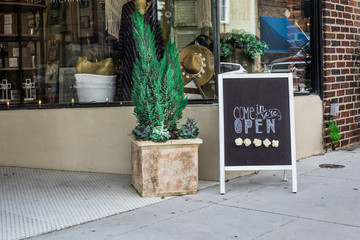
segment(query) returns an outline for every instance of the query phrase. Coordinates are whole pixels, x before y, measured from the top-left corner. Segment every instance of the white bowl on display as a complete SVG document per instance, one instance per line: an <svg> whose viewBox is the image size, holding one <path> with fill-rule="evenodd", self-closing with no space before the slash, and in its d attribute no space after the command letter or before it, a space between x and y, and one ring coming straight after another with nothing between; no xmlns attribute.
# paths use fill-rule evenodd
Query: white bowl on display
<svg viewBox="0 0 360 240"><path fill-rule="evenodd" d="M114 98L115 94L116 86L116 76L107 76L91 74L75 74L76 82L75 89L76 87L78 98L80 103L93 102L106 102L106 98L110 102L112 102Z"/></svg>
<svg viewBox="0 0 360 240"><path fill-rule="evenodd" d="M97 88L95 87L104 88L109 88L116 87L116 83L115 82L113 83L86 83L76 82L75 88L76 87L84 87Z"/></svg>
<svg viewBox="0 0 360 240"><path fill-rule="evenodd" d="M111 76L101 75L91 74L87 74L83 73L85 74L75 74L76 81L80 83L114 83L116 80L116 75Z"/></svg>

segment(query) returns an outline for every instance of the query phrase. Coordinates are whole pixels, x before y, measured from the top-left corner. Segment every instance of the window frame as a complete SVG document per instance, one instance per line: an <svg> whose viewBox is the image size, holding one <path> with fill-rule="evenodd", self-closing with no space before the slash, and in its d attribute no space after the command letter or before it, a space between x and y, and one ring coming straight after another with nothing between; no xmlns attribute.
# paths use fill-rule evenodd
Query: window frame
<svg viewBox="0 0 360 240"><path fill-rule="evenodd" d="M323 69L324 68L323 61L323 30L322 19L323 21L322 14L323 8L321 0L311 0L310 7L311 5L310 13L311 25L310 29L311 37L311 86L313 89L312 93L315 93L319 95L322 100L323 98L323 94L324 90Z"/></svg>
<svg viewBox="0 0 360 240"><path fill-rule="evenodd" d="M229 22L229 7L230 3L229 0L220 0L219 9L220 7L219 11L220 15L219 16L221 25L222 24L228 24ZM223 4L224 2L224 6ZM223 10L224 8L224 12Z"/></svg>

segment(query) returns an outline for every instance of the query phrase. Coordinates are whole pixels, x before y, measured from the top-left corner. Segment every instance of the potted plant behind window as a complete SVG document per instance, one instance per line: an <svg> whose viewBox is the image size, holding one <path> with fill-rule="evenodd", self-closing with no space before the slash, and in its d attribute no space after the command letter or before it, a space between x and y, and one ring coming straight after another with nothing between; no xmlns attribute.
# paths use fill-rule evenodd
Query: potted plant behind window
<svg viewBox="0 0 360 240"><path fill-rule="evenodd" d="M230 32L224 34L221 39L220 46L220 56L222 57L222 61L235 63L235 62L239 61L239 63L245 67L248 72L253 72L254 68L255 69L253 60L257 57L258 54L263 55L268 48L268 45L263 41L258 40L254 34L249 33L242 29L238 30L239 29L231 29Z"/></svg>
<svg viewBox="0 0 360 240"><path fill-rule="evenodd" d="M174 43L169 42L166 47L163 59L159 62L156 56L154 36L149 26L144 22L142 14L137 10L133 16L134 23L133 30L133 35L139 55L135 63L133 73L133 80L134 86L131 98L138 124L129 136L131 143L132 173L132 186L144 197L195 194L198 188L198 148L202 141L198 137L199 131L194 120L190 119L178 130L177 123L182 117L182 113L187 104L187 100L184 96L183 83L178 57L178 51Z"/></svg>

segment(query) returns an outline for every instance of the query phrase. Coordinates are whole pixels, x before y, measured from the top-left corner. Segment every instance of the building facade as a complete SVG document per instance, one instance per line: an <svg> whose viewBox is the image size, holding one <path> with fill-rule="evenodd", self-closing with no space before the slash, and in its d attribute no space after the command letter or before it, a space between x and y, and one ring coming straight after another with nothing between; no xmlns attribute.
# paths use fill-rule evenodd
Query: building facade
<svg viewBox="0 0 360 240"><path fill-rule="evenodd" d="M359 43L360 37L359 33L360 21L360 1L348 1L340 0L338 1L323 1L323 26L324 60L324 119L328 119L330 112L330 105L334 103L339 105L339 114L334 118L340 129L342 137L339 143L341 147L358 142L360 141L360 119L359 115L360 111L359 65L358 60ZM324 135L324 142L328 145L331 140L325 126Z"/></svg>
<svg viewBox="0 0 360 240"><path fill-rule="evenodd" d="M160 59L163 47L170 41L174 41L181 52L193 44L206 50L204 74L192 74L184 71L185 91L190 101L183 115L195 118L200 128L200 137L205 141L199 150L199 173L201 179L218 180L219 164L217 82L217 74L228 72L247 74L293 73L294 78L296 147L298 159L321 153L330 148L331 141L326 121L332 117L340 128L340 147L360 142L360 124L359 49L360 1L354 0L248 0L244 1L226 0L160 0L156 1L96 0L62 1L58 0L34 1L30 0L14 1L0 1L0 24L1 62L0 66L1 94L0 114L2 129L0 136L0 165L98 172L131 173L130 142L127 136L136 125L130 100L132 80L131 67L136 57L131 31L131 16L137 4L141 5L147 22L151 25L157 39L157 52ZM249 49L261 49L251 57L244 55L244 45L235 46L234 40L240 36L248 37L257 47ZM99 81L88 85L86 74L102 75L91 78ZM330 115L330 106L339 108L338 114ZM86 67L99 61L104 67ZM91 72L95 69L109 74ZM86 88L92 91L83 95ZM109 84L100 88L99 84Z"/></svg>

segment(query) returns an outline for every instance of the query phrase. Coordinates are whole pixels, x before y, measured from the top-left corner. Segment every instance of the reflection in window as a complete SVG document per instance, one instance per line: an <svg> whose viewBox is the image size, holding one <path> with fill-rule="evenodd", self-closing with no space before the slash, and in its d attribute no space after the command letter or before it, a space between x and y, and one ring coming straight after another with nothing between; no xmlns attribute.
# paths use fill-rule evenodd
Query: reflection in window
<svg viewBox="0 0 360 240"><path fill-rule="evenodd" d="M215 89L214 72L213 39L214 35L213 30L213 25L212 8L213 10L212 0L164 0L158 1L159 5L158 14L165 44L170 40L175 42L180 51L179 59L182 70L183 78L185 86L184 91L189 99L210 99L214 98Z"/></svg>
<svg viewBox="0 0 360 240"><path fill-rule="evenodd" d="M226 62L234 64L239 64L250 73L285 73L292 72L294 77L294 91L299 92L307 92L311 91L310 67L311 63L310 46L310 0L295 1L285 0L275 1L259 0L255 7L252 0L237 1L229 0L231 7L228 15L229 19L228 24L220 24L221 46L221 60L223 65Z"/></svg>
<svg viewBox="0 0 360 240"><path fill-rule="evenodd" d="M228 19L229 0L221 0L220 3L220 22L223 23L228 23L229 20Z"/></svg>
<svg viewBox="0 0 360 240"><path fill-rule="evenodd" d="M164 47L170 40L175 42L181 53L181 62L183 69L183 77L188 97L192 99L204 99L214 98L215 83L214 79L213 32L213 0L51 0L32 0L30 4L25 0L20 2L14 1L13 5L8 1L0 3L8 7L1 6L0 15L0 69L2 88L0 97L2 103L11 102L11 104L37 104L40 99L43 104L64 104L70 106L79 103L97 103L130 101L132 86L132 70L137 53L132 34L132 14L135 10L137 4L144 15L144 19L151 27L155 35L158 60L162 57ZM21 24L17 22L18 11L20 11Z"/></svg>

